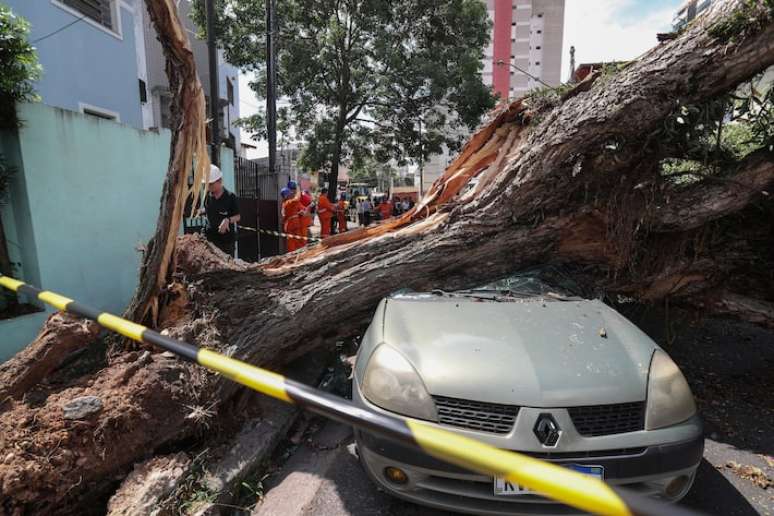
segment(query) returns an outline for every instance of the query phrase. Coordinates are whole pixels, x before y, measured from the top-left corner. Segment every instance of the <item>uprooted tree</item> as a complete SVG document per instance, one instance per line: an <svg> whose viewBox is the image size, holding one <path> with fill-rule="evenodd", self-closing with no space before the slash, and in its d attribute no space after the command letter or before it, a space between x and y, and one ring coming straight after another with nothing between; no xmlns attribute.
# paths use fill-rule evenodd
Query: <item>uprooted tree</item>
<svg viewBox="0 0 774 516"><path fill-rule="evenodd" d="M249 265L229 259L198 237L175 238L182 186L176 186L183 147L203 124L203 107L195 98L201 92L178 79L196 77L174 24L172 1L147 2L170 61L168 69L177 88L174 113L177 122L158 230L141 273L140 287L128 316L157 324L165 333L254 363L275 367L303 355L329 338L359 330L380 298L396 288L465 288L539 264L573 265L578 275L609 292L652 302L665 299L696 307L708 314L728 314L769 327L774 327L774 217L770 193L774 180L771 142L764 129L757 149L740 158L703 136L703 152L686 133L712 123L716 143L723 138L724 119L714 125L712 102L736 102L726 96L774 63L774 7L771 2L735 1L719 3L680 34L615 73L595 75L570 90L535 96L501 107L475 135L415 209L380 226L343 233L297 253ZM43 399L30 395L41 378L58 367L66 353L87 346L98 337L94 325L55 314L32 345L1 368L0 505L3 511L74 512L94 498L104 497L135 462L178 448L192 436L201 436L192 407L205 407L224 416L233 409L237 385L160 352L114 343L106 366L48 391ZM102 399L102 411L86 420L64 420L61 404L88 393ZM474 176L479 180L473 189L462 191Z"/></svg>

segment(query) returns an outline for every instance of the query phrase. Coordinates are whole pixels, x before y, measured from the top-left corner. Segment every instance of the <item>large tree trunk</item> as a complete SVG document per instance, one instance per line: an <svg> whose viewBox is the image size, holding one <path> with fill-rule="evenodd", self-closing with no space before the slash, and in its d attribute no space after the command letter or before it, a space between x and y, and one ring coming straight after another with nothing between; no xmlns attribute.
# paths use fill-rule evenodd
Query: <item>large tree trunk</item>
<svg viewBox="0 0 774 516"><path fill-rule="evenodd" d="M169 165L163 188L160 210L155 233L146 248L140 271L140 284L124 316L132 320L145 321L150 313L151 323L156 324L159 308L159 297L168 281L172 266L172 258L186 200L191 193L195 206L202 179L209 171L210 162L206 147L205 99L195 66L194 56L187 36L178 18L176 2L169 0L146 0L149 14L161 42L167 61L166 68L170 89L174 93L171 108L173 129ZM187 181L194 171L190 189Z"/></svg>
<svg viewBox="0 0 774 516"><path fill-rule="evenodd" d="M379 298L399 288L425 289L469 287L539 264L564 264L610 293L650 300L669 298L720 313L730 313L774 327L772 232L772 200L763 192L774 187L774 165L770 151L749 156L728 182L704 181L679 189L663 182L656 165L661 156L658 130L677 104L699 104L733 87L774 63L774 25L769 17L763 26L719 41L706 29L742 2L722 3L675 40L658 47L616 75L582 85L553 108L535 110L518 101L497 113L474 137L414 211L373 229L349 231L301 252L251 265L228 259L196 235L178 238L175 254L176 269L171 286L157 278L168 294L169 304L160 311L159 324L168 334L272 368L300 356L329 338L357 331L368 319ZM131 464L194 433L195 423L188 415L196 405L222 409L237 389L233 383L154 351L150 353L124 352L99 372L51 395L43 404L33 406L14 395L0 415L0 506L5 510L77 512L86 496L112 488L111 480L127 473ZM103 411L83 421L63 420L61 404L87 393L103 400ZM479 176L478 188L459 196L460 190L471 176ZM173 190L165 190L161 210L170 200Z"/></svg>

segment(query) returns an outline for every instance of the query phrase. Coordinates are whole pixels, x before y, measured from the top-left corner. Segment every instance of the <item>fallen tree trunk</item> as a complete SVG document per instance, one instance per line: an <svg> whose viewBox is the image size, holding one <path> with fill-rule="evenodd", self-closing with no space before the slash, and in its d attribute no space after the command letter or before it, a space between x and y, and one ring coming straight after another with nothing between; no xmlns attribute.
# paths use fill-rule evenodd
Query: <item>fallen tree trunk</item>
<svg viewBox="0 0 774 516"><path fill-rule="evenodd" d="M728 90L774 63L774 26L770 19L737 38L718 38L709 28L726 19L742 2L720 4L676 39L656 48L614 76L600 78L552 107L537 108L518 101L500 112L474 137L413 213L375 228L344 233L307 250L251 266L232 261L195 235L176 241L174 285L164 283L170 304L161 311L159 324L169 334L269 367L286 363L333 337L359 330L381 297L397 289L466 288L539 264L560 264L576 266L579 275L611 292L653 301L667 298L773 325L771 226L772 204L765 192L774 186L771 152L748 157L730 182L700 181L677 190L663 180L658 169L660 126L678 105L701 103ZM32 407L17 399L0 416L0 487L4 511L75 512L88 493L109 491L110 479L127 473L133 462L146 458L163 445L195 433L194 406L217 410L236 392L235 384L160 354L119 353L107 368L52 396L41 406ZM88 393L102 399L103 411L83 421L62 420L61 404ZM460 190L471 177L478 176L480 187L462 195ZM159 285L166 276L144 277L142 285ZM166 189L161 208L168 206L174 193ZM146 311L133 312L140 319Z"/></svg>

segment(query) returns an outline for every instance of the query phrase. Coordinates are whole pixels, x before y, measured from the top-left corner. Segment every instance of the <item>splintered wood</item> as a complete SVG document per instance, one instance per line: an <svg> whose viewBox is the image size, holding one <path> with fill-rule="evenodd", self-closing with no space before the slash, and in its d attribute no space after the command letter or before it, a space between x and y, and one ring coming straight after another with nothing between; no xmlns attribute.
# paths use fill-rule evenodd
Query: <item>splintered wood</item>
<svg viewBox="0 0 774 516"><path fill-rule="evenodd" d="M478 197L487 185L491 184L507 164L507 156L518 147L523 129L526 109L521 100L517 100L495 112L490 122L478 130L463 148L457 158L452 162L413 208L399 217L391 218L371 227L354 229L325 239L318 244L295 253L276 257L259 266L267 272L285 268L322 255L333 249L345 249L360 241L372 239L401 231L402 235L409 233L421 234L438 228L448 217L448 213L439 213L454 206L469 203ZM467 184L480 175L478 184L468 192L461 193Z"/></svg>
<svg viewBox="0 0 774 516"><path fill-rule="evenodd" d="M205 97L198 76L193 52L186 33L179 19L176 2L172 0L146 0L146 6L165 53L170 87L174 104L172 108L174 122L171 155L162 195L161 208L154 237L141 266L140 284L131 303L125 314L130 320L143 321L150 314L154 326L158 320L159 306L158 297L168 282L170 270L174 268L172 261L186 200L191 196L193 200L192 206L196 207L200 198L202 180L210 174L210 160L207 152L206 135ZM193 182L189 188L188 179L193 165Z"/></svg>

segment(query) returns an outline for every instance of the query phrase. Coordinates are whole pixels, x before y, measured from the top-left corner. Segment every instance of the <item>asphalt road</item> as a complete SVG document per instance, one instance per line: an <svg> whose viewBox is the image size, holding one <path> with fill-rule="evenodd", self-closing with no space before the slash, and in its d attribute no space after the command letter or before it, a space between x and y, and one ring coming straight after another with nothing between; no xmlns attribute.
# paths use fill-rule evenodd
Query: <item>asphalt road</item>
<svg viewBox="0 0 774 516"><path fill-rule="evenodd" d="M423 507L399 500L379 490L366 476L356 457L350 429L337 423L319 421L319 430L305 436L304 443L295 449L288 462L265 481L266 495L253 514L261 516L421 516L444 516L452 514ZM741 464L755 464L772 472L763 458L751 452L738 449L707 438L705 455L693 488L682 504L709 514L728 516L774 515L774 494L770 488L765 490L738 476L724 465L731 460Z"/></svg>
<svg viewBox="0 0 774 516"><path fill-rule="evenodd" d="M725 321L684 318L681 323L664 322L663 314L650 311L625 313L666 349L686 374L705 422L705 452L694 487L681 504L709 514L728 516L764 515L774 516L774 486L763 489L734 465L758 467L767 479L774 478L774 333L752 326ZM255 507L254 514L265 516L337 516L341 515L408 516L438 516L449 514L398 500L377 489L366 476L356 457L350 428L314 417L295 440L298 444L290 444L270 475L264 481L265 499Z"/></svg>

